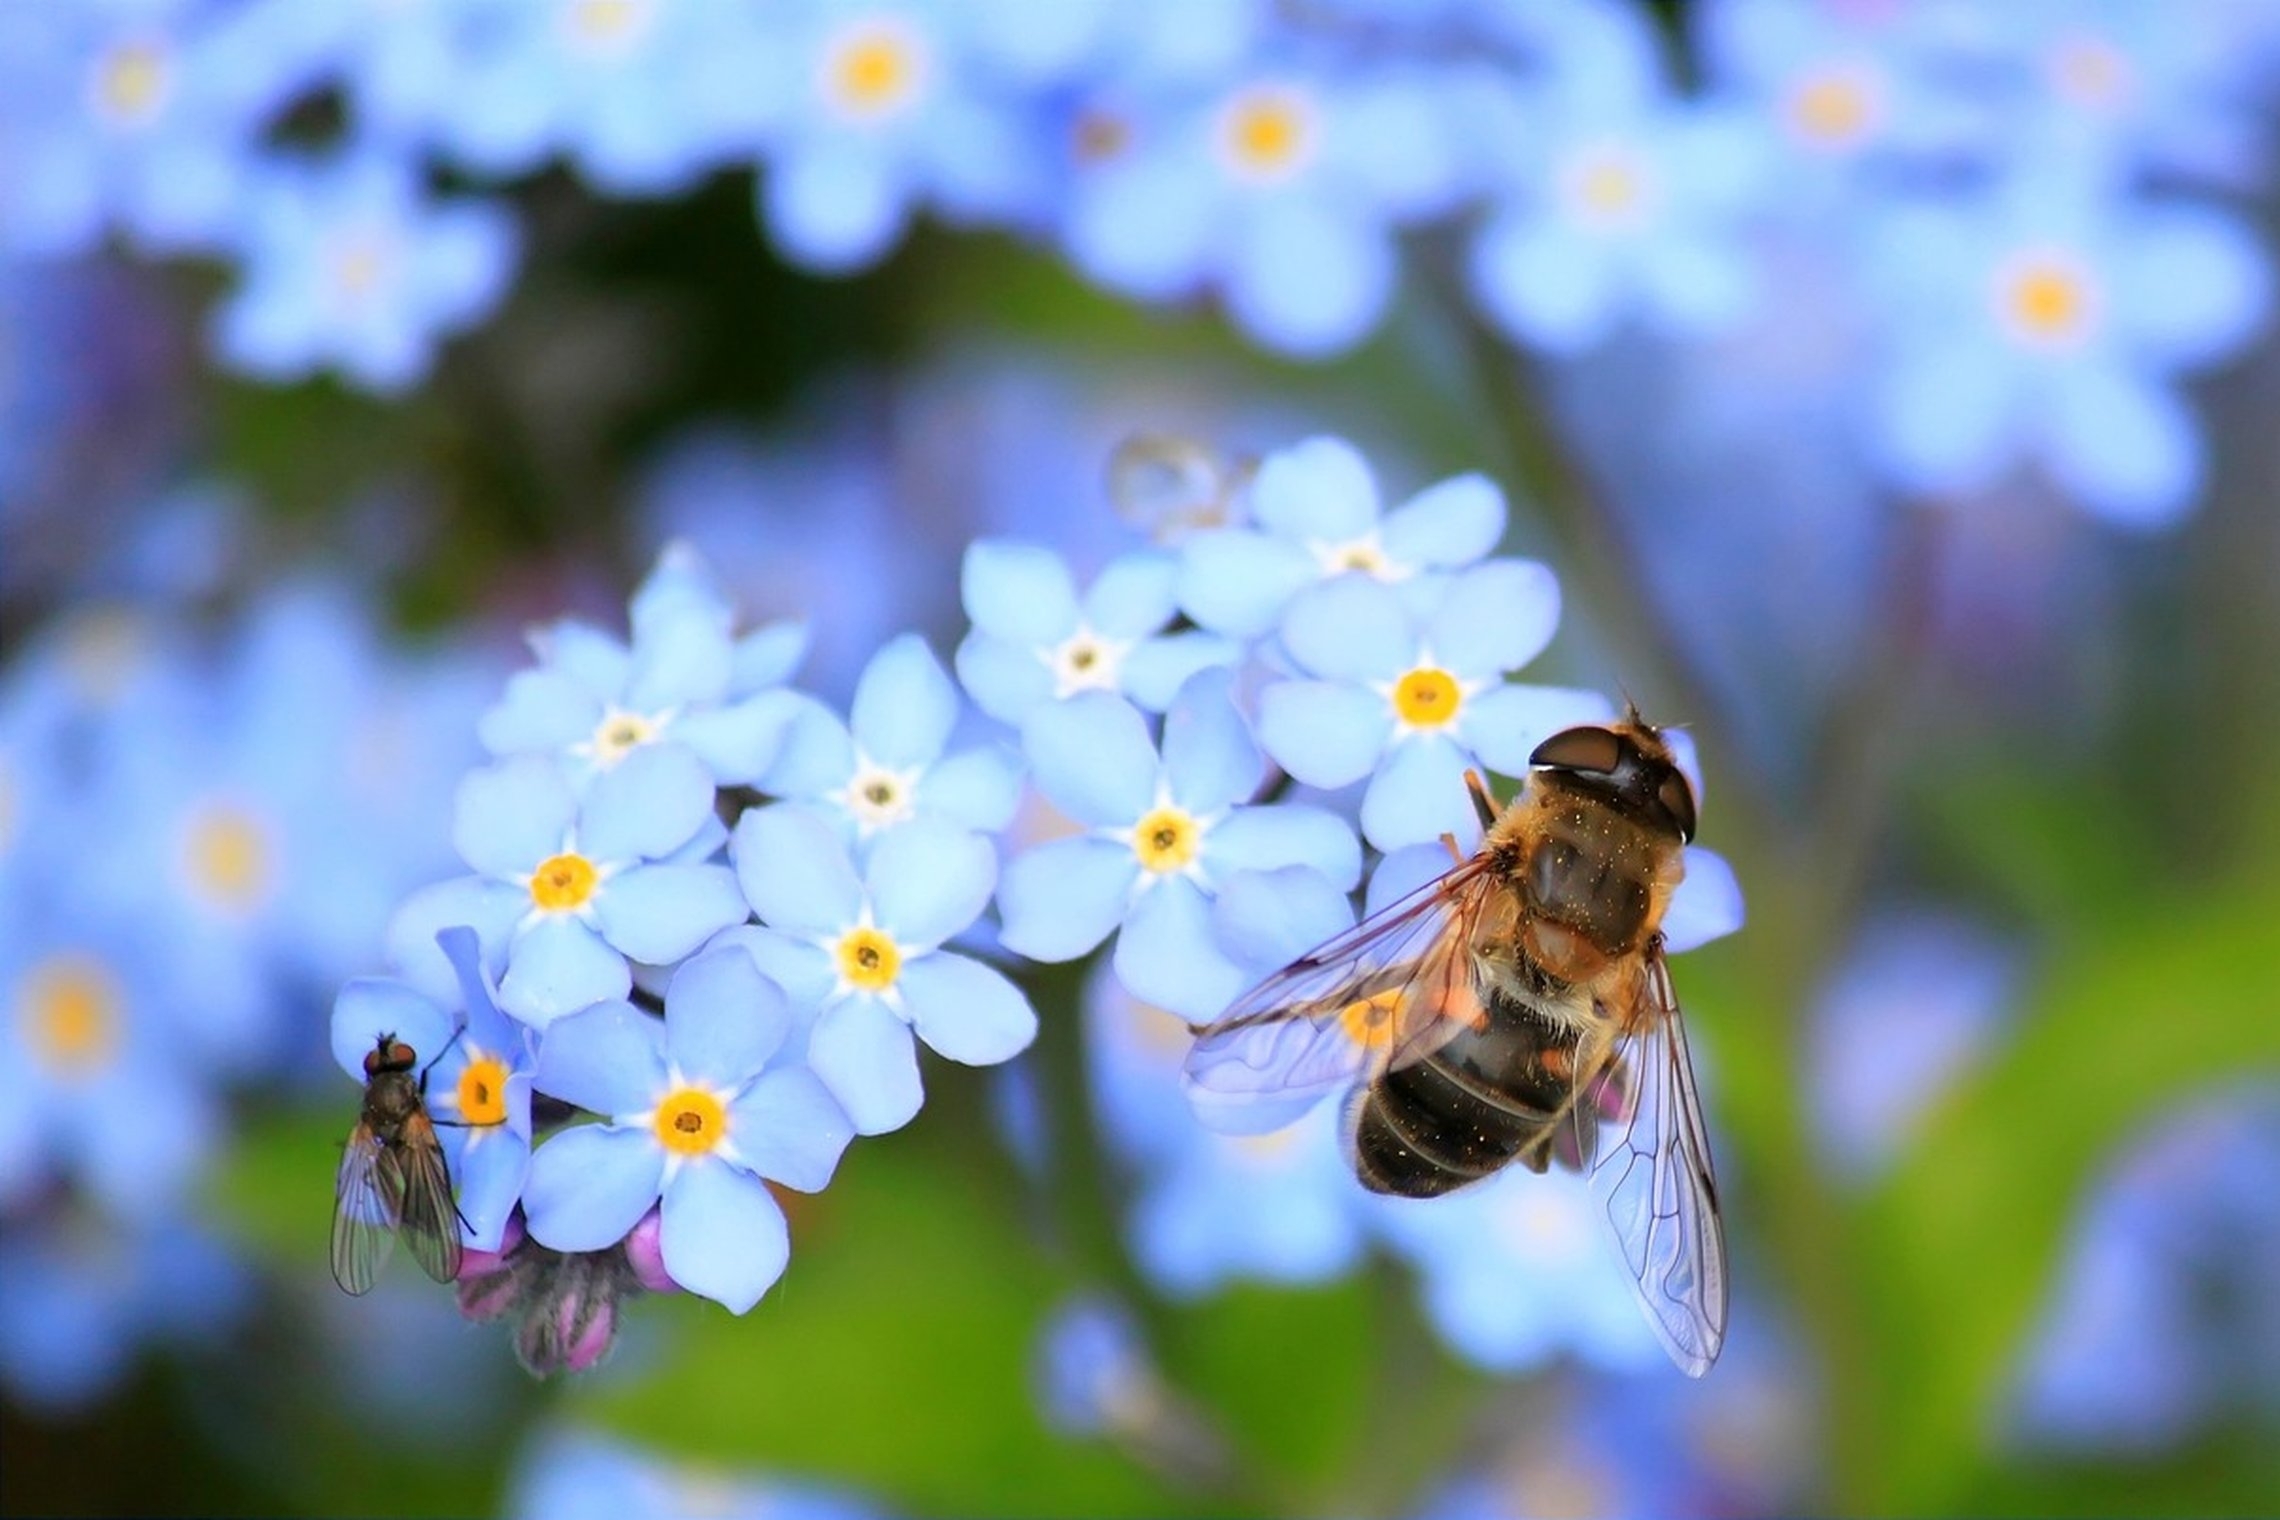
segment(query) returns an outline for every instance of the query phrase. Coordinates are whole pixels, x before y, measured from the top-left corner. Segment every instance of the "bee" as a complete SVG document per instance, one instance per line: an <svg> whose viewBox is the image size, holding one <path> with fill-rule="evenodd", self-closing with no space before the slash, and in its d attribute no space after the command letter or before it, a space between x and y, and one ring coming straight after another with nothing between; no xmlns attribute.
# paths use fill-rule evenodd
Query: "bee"
<svg viewBox="0 0 2280 1520"><path fill-rule="evenodd" d="M1717 1188L1683 1024L1659 929L1697 825L1695 793L1660 732L1631 709L1621 721L1562 730L1535 748L1521 792L1499 812L1476 773L1466 777L1485 830L1480 844L1449 871L1254 986L1213 1023L1197 1028L1183 1081L1205 1123L1242 1134L1278 1128L1333 1091L1347 1092L1344 1131L1354 1173L1372 1191L1406 1197L1439 1197L1517 1163L1542 1174L1554 1163L1586 1174L1613 1227L1630 1280L1658 1338L1686 1374L1700 1377L1719 1356L1727 1320L1727 1270Z"/></svg>
<svg viewBox="0 0 2280 1520"><path fill-rule="evenodd" d="M462 1261L461 1220L436 1125L425 1107L426 1067L416 1069L417 1053L387 1032L364 1057L365 1087L359 1119L349 1136L338 1175L331 1235L331 1265L337 1283L350 1295L369 1292L400 1233L421 1269L440 1283L456 1280Z"/></svg>

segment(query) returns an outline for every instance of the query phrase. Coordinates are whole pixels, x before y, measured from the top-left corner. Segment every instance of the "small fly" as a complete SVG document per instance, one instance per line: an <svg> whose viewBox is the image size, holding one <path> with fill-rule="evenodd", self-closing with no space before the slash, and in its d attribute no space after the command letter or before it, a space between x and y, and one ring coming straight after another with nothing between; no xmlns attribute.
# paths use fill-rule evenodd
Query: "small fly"
<svg viewBox="0 0 2280 1520"><path fill-rule="evenodd" d="M453 1198L451 1180L436 1126L425 1105L426 1067L416 1068L417 1053L388 1032L377 1037L376 1048L364 1057L366 1083L360 1116L349 1136L338 1177L331 1237L331 1269L341 1289L355 1296L370 1291L399 1234L426 1275L442 1283L456 1280L462 1261L461 1218Z"/></svg>

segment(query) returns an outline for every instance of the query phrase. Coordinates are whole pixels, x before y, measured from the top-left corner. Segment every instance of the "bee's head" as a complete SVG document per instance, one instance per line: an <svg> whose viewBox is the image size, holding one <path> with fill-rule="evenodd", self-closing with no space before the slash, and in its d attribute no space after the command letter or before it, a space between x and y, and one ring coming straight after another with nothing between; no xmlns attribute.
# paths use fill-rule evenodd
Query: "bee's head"
<svg viewBox="0 0 2280 1520"><path fill-rule="evenodd" d="M1691 841L1696 833L1697 813L1693 787L1654 727L1637 718L1635 708L1629 717L1613 725L1584 725L1563 730L1539 744L1529 759L1532 767L1561 773L1576 783L1605 794L1628 809L1676 830L1683 840Z"/></svg>
<svg viewBox="0 0 2280 1520"><path fill-rule="evenodd" d="M411 1071L418 1059L412 1048L399 1042L392 1031L377 1035L375 1049L365 1055L363 1065L367 1079L386 1073Z"/></svg>

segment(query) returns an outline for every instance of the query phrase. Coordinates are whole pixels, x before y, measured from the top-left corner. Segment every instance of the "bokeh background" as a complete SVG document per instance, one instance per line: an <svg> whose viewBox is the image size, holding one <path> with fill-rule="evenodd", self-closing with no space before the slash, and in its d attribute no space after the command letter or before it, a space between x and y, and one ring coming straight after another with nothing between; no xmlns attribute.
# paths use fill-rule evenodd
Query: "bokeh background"
<svg viewBox="0 0 2280 1520"><path fill-rule="evenodd" d="M2280 1508L2280 786L2280 356L2268 310L2280 8L2259 0L1702 0L1224 0L843 4L822 0L0 0L0 1498L11 1513L1301 1514L2240 1513ZM964 546L1012 535L1089 566L1165 523L1108 481L1115 445L1138 432L1186 437L1223 467L1325 432L1363 448L1393 501L1456 471L1486 471L1512 503L1508 545L1559 573L1566 617L1531 677L1621 692L1694 735L1707 779L1702 837L1736 868L1748 924L1678 964L1723 1178L1738 1287L1725 1360L1693 1385L1645 1339L1572 1191L1536 1180L1390 1228L1316 1148L1233 1151L1162 1102L1178 1041L1084 966L1024 972L1043 1030L1009 1068L928 1067L929 1105L908 1130L858 1143L828 1190L792 1199L792 1270L748 1316L681 1294L633 1303L602 1367L541 1382L407 1266L351 1301L322 1264L334 1165L357 1095L327 1057L327 1010L344 978L378 969L392 906L454 870L450 801L532 621L576 614L610 628L663 543L694 543L750 620L807 619L806 689L842 704L869 654L904 628L956 645Z"/></svg>

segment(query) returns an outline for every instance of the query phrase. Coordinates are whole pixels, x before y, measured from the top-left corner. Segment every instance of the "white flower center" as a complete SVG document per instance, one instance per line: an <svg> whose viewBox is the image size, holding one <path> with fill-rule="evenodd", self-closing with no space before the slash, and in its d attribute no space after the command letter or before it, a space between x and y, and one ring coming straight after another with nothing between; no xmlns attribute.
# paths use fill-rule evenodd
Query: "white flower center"
<svg viewBox="0 0 2280 1520"><path fill-rule="evenodd" d="M1397 563L1384 550L1378 533L1373 530L1353 539L1342 541L1314 540L1307 545L1324 577L1358 571L1386 584L1405 580L1412 572L1411 567Z"/></svg>
<svg viewBox="0 0 2280 1520"><path fill-rule="evenodd" d="M858 754L856 766L846 785L830 796L855 820L859 833L865 837L910 819L916 812L915 794L922 771L917 767L898 771Z"/></svg>
<svg viewBox="0 0 2280 1520"><path fill-rule="evenodd" d="M1084 690L1118 690L1122 662L1136 641L1107 639L1081 623L1075 632L1060 644L1039 651L1040 657L1053 673L1056 699L1066 698Z"/></svg>
<svg viewBox="0 0 2280 1520"><path fill-rule="evenodd" d="M612 708L607 710L588 740L579 747L589 754L598 768L612 768L633 750L656 739L663 725L663 718Z"/></svg>
<svg viewBox="0 0 2280 1520"><path fill-rule="evenodd" d="M1588 145L1570 154L1556 177L1560 198L1574 219L1591 230L1604 233L1635 230L1651 220L1658 194L1651 167L1631 145L1615 140Z"/></svg>

